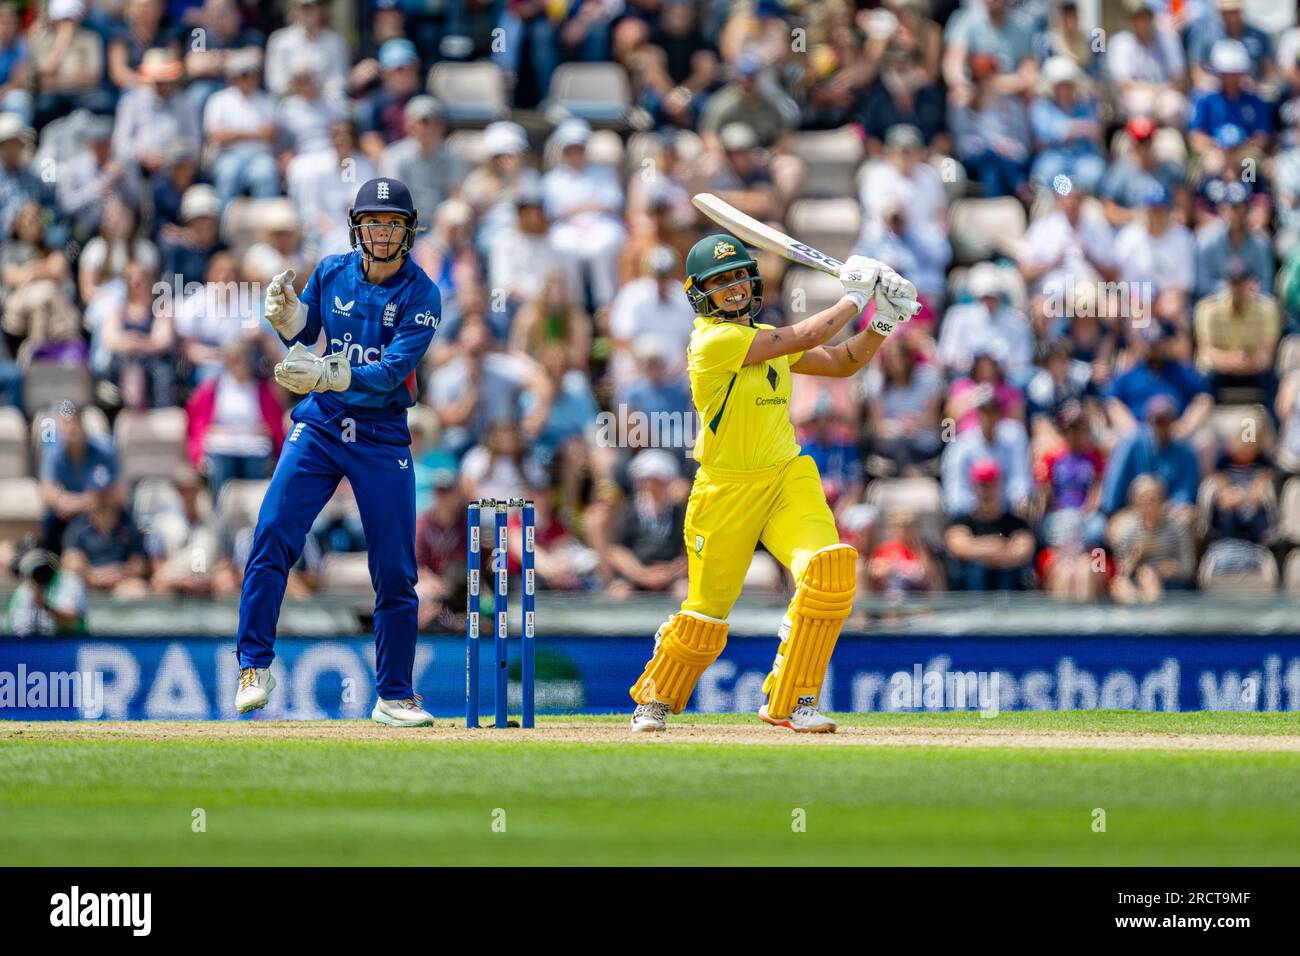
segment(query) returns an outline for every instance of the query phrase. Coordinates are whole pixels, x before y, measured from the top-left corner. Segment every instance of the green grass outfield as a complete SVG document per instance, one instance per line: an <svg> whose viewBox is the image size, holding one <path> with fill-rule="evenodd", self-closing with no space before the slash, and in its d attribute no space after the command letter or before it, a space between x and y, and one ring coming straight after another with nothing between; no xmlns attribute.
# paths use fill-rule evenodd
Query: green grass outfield
<svg viewBox="0 0 1300 956"><path fill-rule="evenodd" d="M830 740L796 736L757 724L752 716L677 717L675 735L631 737L622 717L542 719L537 732L456 731L447 720L432 731L392 731L358 721L281 725L270 722L115 725L0 722L0 863L113 865L774 864L1300 865L1300 714L1009 713L988 721L973 713L842 715L842 732ZM1106 833L1093 830L1094 808L1106 811ZM206 833L191 829L196 808L205 814Z"/></svg>

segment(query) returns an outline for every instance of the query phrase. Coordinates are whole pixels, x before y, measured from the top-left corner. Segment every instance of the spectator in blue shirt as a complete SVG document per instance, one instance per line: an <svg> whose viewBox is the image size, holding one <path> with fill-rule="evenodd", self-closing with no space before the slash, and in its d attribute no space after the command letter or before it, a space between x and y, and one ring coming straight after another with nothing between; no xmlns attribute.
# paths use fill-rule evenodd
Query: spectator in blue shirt
<svg viewBox="0 0 1300 956"><path fill-rule="evenodd" d="M799 436L802 453L812 458L817 466L829 504L839 513L846 505L860 501L864 483L864 470L860 446L851 428L837 419L829 395L823 394L819 398L806 421L801 424Z"/></svg>
<svg viewBox="0 0 1300 956"><path fill-rule="evenodd" d="M30 124L34 116L31 97L25 86L23 67L27 56L27 46L16 4L12 2L0 3L0 109L17 114L24 124Z"/></svg>
<svg viewBox="0 0 1300 956"><path fill-rule="evenodd" d="M1191 364L1174 359L1170 353L1171 330L1162 323L1149 320L1132 338L1131 345L1138 357L1134 365L1113 380L1109 390L1107 412L1122 432L1137 426L1137 420L1154 396L1165 396L1171 400L1177 421L1176 433L1187 436L1207 419L1214 404L1203 380Z"/></svg>
<svg viewBox="0 0 1300 956"><path fill-rule="evenodd" d="M1196 454L1190 445L1174 437L1178 410L1174 398L1162 393L1149 398L1144 410L1145 425L1118 445L1108 463L1103 478L1101 510L1108 515L1116 513L1127 504L1132 483L1140 476L1154 474L1162 480L1169 493L1168 498L1171 508L1194 508L1200 477Z"/></svg>
<svg viewBox="0 0 1300 956"><path fill-rule="evenodd" d="M89 440L85 431L81 410L75 408L65 415L61 411L57 417L57 443L46 450L41 466L41 492L47 510L43 522L43 535L48 549L59 552L65 531L72 521L90 510L97 492L107 490L115 493L120 501L125 501L124 489L118 482L119 475L118 462L111 451Z"/></svg>
<svg viewBox="0 0 1300 956"><path fill-rule="evenodd" d="M1221 226L1205 228L1198 252L1196 290L1198 298L1216 293L1224 287L1228 263L1236 258L1244 263L1247 271L1257 282L1261 290L1272 290L1274 281L1275 265L1268 237L1252 229L1250 222L1250 189L1242 183L1232 182L1218 206L1218 212L1223 221Z"/></svg>
<svg viewBox="0 0 1300 956"><path fill-rule="evenodd" d="M1086 78L1075 62L1065 56L1054 56L1045 63L1042 70L1044 94L1031 105L1029 115L1032 131L1041 151L1033 167L1033 177L1042 186L1051 186L1056 176L1064 175L1089 192L1095 192L1106 170L1106 163L1100 148L1102 130L1095 100L1081 94L1080 85Z"/></svg>
<svg viewBox="0 0 1300 956"><path fill-rule="evenodd" d="M111 488L101 488L91 493L91 505L88 511L71 521L63 539L63 569L83 580L89 589L113 594L120 597L141 597L148 593L148 563L142 534Z"/></svg>
<svg viewBox="0 0 1300 956"><path fill-rule="evenodd" d="M1158 127L1152 118L1143 116L1130 119L1124 128L1132 146L1127 155L1116 158L1111 162L1102 182L1100 192L1110 224L1117 228L1130 222L1141 209L1146 199L1160 191L1174 193L1184 180L1185 172L1178 163L1160 159L1156 153L1154 143Z"/></svg>
<svg viewBox="0 0 1300 956"><path fill-rule="evenodd" d="M1188 124L1188 142L1192 152L1206 155L1215 149L1213 137L1222 125L1231 124L1241 127L1250 143L1262 149L1273 132L1270 106L1246 86L1246 78L1251 68L1250 58L1243 44L1233 40L1224 40L1214 46L1211 62L1219 78L1220 89L1201 93L1192 103L1192 114Z"/></svg>

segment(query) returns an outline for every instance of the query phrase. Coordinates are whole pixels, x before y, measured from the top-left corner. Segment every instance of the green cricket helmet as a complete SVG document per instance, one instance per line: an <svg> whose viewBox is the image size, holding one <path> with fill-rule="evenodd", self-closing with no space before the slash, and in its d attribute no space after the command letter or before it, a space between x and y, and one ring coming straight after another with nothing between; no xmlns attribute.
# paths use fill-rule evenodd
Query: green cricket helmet
<svg viewBox="0 0 1300 956"><path fill-rule="evenodd" d="M695 243L688 254L686 261L684 290L696 314L703 316L733 319L756 314L762 308L763 286L756 260L750 256L743 243L730 234L720 233L707 236ZM701 283L713 276L740 268L746 269L751 285L751 296L744 312L717 309L709 302L709 292L718 291L714 288L707 292L700 288ZM738 280L717 288L729 288L745 280Z"/></svg>

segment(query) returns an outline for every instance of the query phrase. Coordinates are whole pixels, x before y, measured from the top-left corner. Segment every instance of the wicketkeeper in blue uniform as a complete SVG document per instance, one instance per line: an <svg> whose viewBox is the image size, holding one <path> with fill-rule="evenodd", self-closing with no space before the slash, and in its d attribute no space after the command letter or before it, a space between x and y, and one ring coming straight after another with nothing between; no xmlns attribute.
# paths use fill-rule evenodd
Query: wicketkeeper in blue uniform
<svg viewBox="0 0 1300 956"><path fill-rule="evenodd" d="M269 284L265 299L265 316L290 349L275 371L276 380L288 390L306 396L292 412L292 427L262 504L243 583L238 633L240 681L235 704L241 714L265 706L276 683L269 670L288 571L298 559L311 525L344 476L354 489L369 551L369 570L376 594L375 621L378 698L371 718L389 726L427 726L433 722L411 685L417 630L414 479L405 410L417 401L416 371L435 333L442 312L438 288L408 256L419 220L407 186L393 178L376 178L361 185L349 214L352 252L323 259L299 296L294 292L292 270L280 274ZM323 358L310 351L323 332L327 344Z"/></svg>

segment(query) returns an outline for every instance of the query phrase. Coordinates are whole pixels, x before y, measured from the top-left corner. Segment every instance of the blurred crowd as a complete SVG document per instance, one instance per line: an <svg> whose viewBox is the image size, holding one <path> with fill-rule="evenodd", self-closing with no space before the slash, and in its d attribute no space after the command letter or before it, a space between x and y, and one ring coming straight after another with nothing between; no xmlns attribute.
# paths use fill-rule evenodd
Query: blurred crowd
<svg viewBox="0 0 1300 956"><path fill-rule="evenodd" d="M1300 461L1300 34L1292 6L1231 0L1128 0L1107 7L1068 0L372 0L255 4L224 0L0 1L0 401L4 465L0 496L18 502L24 481L39 490L35 517L6 505L0 572L16 585L9 620L64 630L80 627L87 594L236 594L262 485L274 466L293 399L268 376L283 347L260 316L263 284L291 267L301 288L319 258L349 249L346 213L358 184L381 173L409 183L422 224L412 255L441 288L444 312L410 417L418 491L421 624L451 628L464 602L465 501L524 494L537 500L538 578L549 589L684 594L683 509L693 472L689 423L669 440L644 422L686 422L692 416L684 353L694 317L681 288L685 250L712 228L689 203L704 190L835 255L874 255L915 281L925 307L855 379L798 379L791 409L805 453L815 457L844 538L861 551L860 593L1045 589L1066 598L1144 601L1221 581L1290 582L1287 523L1300 521L1285 485ZM364 540L346 482L314 526L289 584L291 596L364 581ZM819 276L760 253L765 292L759 321L780 325L829 304ZM784 570L758 553L748 588L785 588Z"/></svg>

